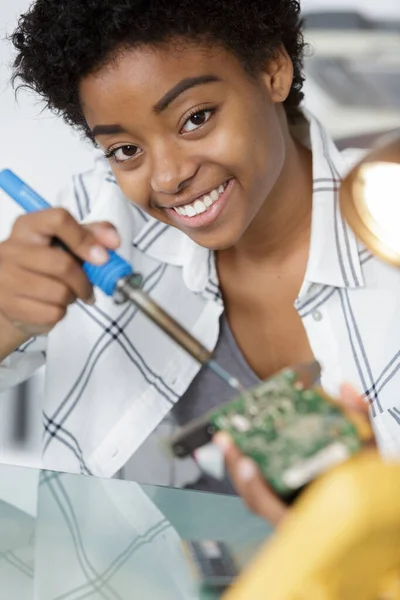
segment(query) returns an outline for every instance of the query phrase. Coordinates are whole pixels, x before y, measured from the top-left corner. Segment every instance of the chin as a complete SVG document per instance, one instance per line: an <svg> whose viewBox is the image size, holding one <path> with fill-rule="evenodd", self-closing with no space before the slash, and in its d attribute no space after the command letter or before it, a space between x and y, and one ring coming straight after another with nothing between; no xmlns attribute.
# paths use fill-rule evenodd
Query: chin
<svg viewBox="0 0 400 600"><path fill-rule="evenodd" d="M206 233L195 235L189 235L190 238L196 243L201 246L214 251L222 251L230 249L238 243L242 236L243 232L226 231L225 227L210 233Z"/></svg>

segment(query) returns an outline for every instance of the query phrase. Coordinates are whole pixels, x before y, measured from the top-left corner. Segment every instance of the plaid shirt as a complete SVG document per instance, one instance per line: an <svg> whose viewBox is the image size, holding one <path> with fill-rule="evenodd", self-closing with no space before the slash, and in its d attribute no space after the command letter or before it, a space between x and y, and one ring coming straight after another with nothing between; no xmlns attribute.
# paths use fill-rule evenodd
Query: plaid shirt
<svg viewBox="0 0 400 600"><path fill-rule="evenodd" d="M168 413L199 371L200 366L133 306L119 306L97 291L97 304L91 307L78 302L70 308L66 317L46 338L39 337L30 341L0 364L0 391L25 379L46 361L46 387L43 411L43 462L45 468L110 477L123 465ZM360 244L343 220L339 210L338 193L341 180L356 158L340 153L317 120L305 111L306 121L297 133L312 150L314 183L311 245L306 275L295 305L302 320L315 356L322 366L322 385L330 394L337 394L340 382L352 382L369 399L371 418L381 451L387 456L400 456L400 272L376 259ZM105 159L98 159L95 170L76 176L61 197L61 203L80 221L110 220L117 227L123 239L120 253L144 274L144 289L210 349L215 347L219 333L219 318L223 309L213 252L198 246L178 230L152 219L124 198Z"/></svg>

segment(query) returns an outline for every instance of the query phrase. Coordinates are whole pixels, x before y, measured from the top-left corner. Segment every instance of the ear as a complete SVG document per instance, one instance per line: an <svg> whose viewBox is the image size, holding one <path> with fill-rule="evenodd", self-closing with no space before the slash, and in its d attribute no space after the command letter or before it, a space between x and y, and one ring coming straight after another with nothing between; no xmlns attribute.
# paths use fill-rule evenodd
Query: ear
<svg viewBox="0 0 400 600"><path fill-rule="evenodd" d="M277 51L275 56L268 62L263 71L262 77L267 88L272 102L275 103L283 103L287 98L290 92L292 86L294 73L293 64L285 48L282 45Z"/></svg>

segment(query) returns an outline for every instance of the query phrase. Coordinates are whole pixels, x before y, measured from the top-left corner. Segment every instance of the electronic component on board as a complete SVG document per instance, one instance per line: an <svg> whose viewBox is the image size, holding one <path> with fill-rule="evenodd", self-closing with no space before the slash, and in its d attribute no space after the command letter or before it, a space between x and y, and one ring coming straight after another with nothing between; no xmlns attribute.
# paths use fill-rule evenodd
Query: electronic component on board
<svg viewBox="0 0 400 600"><path fill-rule="evenodd" d="M302 488L326 470L345 460L360 450L364 442L373 439L373 434L367 418L363 415L354 415L343 409L318 387L312 385L318 378L316 363L311 364L284 370L225 404L207 413L203 418L193 421L179 431L170 442L175 456L182 457L192 454L195 449L210 442L216 431L226 431L231 436L241 452L254 460L270 485L280 497L290 503Z"/></svg>

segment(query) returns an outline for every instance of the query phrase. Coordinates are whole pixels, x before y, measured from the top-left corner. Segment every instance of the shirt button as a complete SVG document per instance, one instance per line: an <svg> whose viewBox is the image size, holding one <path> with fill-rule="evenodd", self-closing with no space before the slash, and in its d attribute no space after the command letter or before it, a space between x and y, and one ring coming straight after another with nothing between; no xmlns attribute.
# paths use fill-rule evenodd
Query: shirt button
<svg viewBox="0 0 400 600"><path fill-rule="evenodd" d="M318 322L322 320L323 318L323 316L321 312L317 310L315 310L312 315L314 321Z"/></svg>

